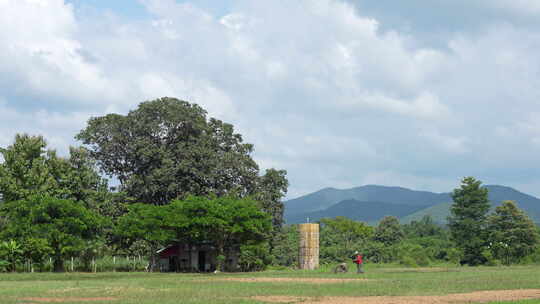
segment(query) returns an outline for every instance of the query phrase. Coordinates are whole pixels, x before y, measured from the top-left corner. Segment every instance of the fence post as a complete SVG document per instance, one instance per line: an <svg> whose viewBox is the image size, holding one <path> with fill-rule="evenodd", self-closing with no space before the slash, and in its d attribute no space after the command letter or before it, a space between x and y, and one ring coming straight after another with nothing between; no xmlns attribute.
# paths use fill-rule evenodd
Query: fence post
<svg viewBox="0 0 540 304"><path fill-rule="evenodd" d="M75 271L74 270L74 259L75 258L71 257L71 272Z"/></svg>

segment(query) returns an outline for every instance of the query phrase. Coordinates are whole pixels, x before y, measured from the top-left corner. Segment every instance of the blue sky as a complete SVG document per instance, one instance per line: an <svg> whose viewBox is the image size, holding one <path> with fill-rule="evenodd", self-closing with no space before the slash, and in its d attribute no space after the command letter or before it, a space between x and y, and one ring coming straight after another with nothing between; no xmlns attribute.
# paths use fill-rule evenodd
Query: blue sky
<svg viewBox="0 0 540 304"><path fill-rule="evenodd" d="M334 0L216 1L128 0L0 0L0 146L9 145L17 131L44 135L53 148L65 153L70 145L79 144L72 138L85 124L89 117L113 112L125 113L142 101L165 96L172 96L199 103L213 116L234 124L247 141L255 144L255 158L263 168L287 169L291 185L289 198L327 187L345 188L367 184L393 185L433 191L448 191L458 185L460 177L472 175L489 184L503 184L540 197L540 44L540 0L412 0L408 1Z"/></svg>
<svg viewBox="0 0 540 304"><path fill-rule="evenodd" d="M95 9L104 12L110 11L116 14L124 16L131 18L149 18L150 16L144 6L139 2L135 0L117 0L113 1L107 0L70 0L65 3L70 3L74 5L78 11L83 11L89 9Z"/></svg>

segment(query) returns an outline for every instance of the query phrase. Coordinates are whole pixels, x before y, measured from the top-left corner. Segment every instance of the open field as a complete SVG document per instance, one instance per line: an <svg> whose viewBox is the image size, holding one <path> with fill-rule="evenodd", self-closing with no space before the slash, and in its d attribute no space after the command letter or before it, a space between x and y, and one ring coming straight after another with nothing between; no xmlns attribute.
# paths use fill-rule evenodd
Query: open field
<svg viewBox="0 0 540 304"><path fill-rule="evenodd" d="M257 273L225 274L100 273L95 274L81 273L70 273L60 274L44 273L0 274L0 303L7 303L274 303L467 303L540 303L540 266L488 267L452 267L406 268L371 265L366 265L367 273L359 277L355 274L333 274L323 270L313 272L297 271L269 271Z"/></svg>

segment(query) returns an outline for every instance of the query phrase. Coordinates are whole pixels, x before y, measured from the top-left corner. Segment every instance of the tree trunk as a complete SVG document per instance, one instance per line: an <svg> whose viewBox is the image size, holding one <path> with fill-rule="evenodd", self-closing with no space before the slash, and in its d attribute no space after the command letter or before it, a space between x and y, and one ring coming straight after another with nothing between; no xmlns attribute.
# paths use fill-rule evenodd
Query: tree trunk
<svg viewBox="0 0 540 304"><path fill-rule="evenodd" d="M190 243L188 243L188 264L189 262L188 270L189 272L193 272L194 270L192 266L192 247Z"/></svg>
<svg viewBox="0 0 540 304"><path fill-rule="evenodd" d="M57 257L54 258L53 265L54 272L63 272L65 271L64 266L64 262L62 257L55 256Z"/></svg>
<svg viewBox="0 0 540 304"><path fill-rule="evenodd" d="M159 269L158 267L157 258L157 253L156 253L158 246L154 244L150 244L149 261L149 263L147 271L149 272L153 272Z"/></svg>
<svg viewBox="0 0 540 304"><path fill-rule="evenodd" d="M176 272L180 272L180 265L181 249L181 245L179 244L177 244L177 259L175 260L175 264Z"/></svg>
<svg viewBox="0 0 540 304"><path fill-rule="evenodd" d="M222 242L219 242L217 246L217 253L218 255L216 259L217 261L217 265L216 269L222 272L223 272L223 268L225 259L224 252L224 246Z"/></svg>

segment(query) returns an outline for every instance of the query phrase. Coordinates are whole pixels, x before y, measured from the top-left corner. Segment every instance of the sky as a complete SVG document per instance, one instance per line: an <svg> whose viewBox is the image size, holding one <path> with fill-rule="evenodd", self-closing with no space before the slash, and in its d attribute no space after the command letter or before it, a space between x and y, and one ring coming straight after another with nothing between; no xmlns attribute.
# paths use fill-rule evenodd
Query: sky
<svg viewBox="0 0 540 304"><path fill-rule="evenodd" d="M327 187L346 188L369 184L407 187L412 189L445 192L457 187L462 176L473 176L488 184L506 185L540 197L540 30L540 1L536 0L377 0L275 0L271 1L159 0L0 0L0 148L10 145L16 133L42 134L50 146L65 154L70 145L80 145L74 137L90 117L112 113L125 114L143 101L168 96L199 103L212 116L233 124L246 141L255 144L254 158L262 168L287 169L290 184L288 199Z"/></svg>

